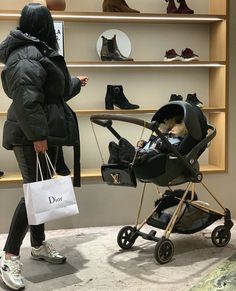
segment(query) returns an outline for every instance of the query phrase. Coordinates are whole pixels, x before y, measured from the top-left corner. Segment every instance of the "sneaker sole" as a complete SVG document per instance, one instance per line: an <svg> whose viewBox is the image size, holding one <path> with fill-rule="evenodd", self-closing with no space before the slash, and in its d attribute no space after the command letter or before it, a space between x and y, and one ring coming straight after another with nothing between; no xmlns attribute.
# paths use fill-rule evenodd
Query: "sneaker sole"
<svg viewBox="0 0 236 291"><path fill-rule="evenodd" d="M66 262L66 258L65 258L60 261L54 261L54 260L47 257L41 257L41 256L39 257L31 256L31 259L41 261L45 261L52 264L62 264Z"/></svg>
<svg viewBox="0 0 236 291"><path fill-rule="evenodd" d="M199 61L199 58L197 57L194 57L190 58L182 58L181 60L184 62L197 61Z"/></svg>
<svg viewBox="0 0 236 291"><path fill-rule="evenodd" d="M181 58L180 57L170 58L166 58L166 57L162 60L165 62L179 61L181 61Z"/></svg>
<svg viewBox="0 0 236 291"><path fill-rule="evenodd" d="M10 284L9 286L9 283L5 281L1 271L1 268L0 271L0 275L2 279L2 280L7 287L13 290L23 290L26 288L24 287L16 288L11 286Z"/></svg>

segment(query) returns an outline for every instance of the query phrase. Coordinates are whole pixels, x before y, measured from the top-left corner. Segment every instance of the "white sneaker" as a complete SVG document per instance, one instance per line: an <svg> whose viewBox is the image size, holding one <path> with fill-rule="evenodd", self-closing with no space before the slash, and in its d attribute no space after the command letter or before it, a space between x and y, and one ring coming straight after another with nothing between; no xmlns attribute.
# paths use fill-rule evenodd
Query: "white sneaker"
<svg viewBox="0 0 236 291"><path fill-rule="evenodd" d="M66 261L66 257L60 254L59 253L51 244L45 241L44 241L42 246L41 246L38 248L36 248L32 247L31 254L32 258L36 260L43 260L53 264L61 264L65 262Z"/></svg>
<svg viewBox="0 0 236 291"><path fill-rule="evenodd" d="M0 266L0 273L3 281L7 286L13 290L23 290L25 287L23 280L23 278L21 275L22 264L19 259L21 258L18 256L13 256L8 260L6 260L5 255L5 254L1 257Z"/></svg>

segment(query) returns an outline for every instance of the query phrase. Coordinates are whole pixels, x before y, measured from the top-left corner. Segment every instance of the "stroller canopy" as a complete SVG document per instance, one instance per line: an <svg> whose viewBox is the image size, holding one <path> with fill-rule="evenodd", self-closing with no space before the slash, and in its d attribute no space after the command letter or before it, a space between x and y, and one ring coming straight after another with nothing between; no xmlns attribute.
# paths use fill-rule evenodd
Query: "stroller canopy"
<svg viewBox="0 0 236 291"><path fill-rule="evenodd" d="M182 116L186 127L190 136L196 140L199 141L204 138L207 134L207 133L208 128L207 121L200 108L183 101L172 101L160 108L154 115L152 119L152 121L156 121L160 123L167 119L177 116Z"/></svg>

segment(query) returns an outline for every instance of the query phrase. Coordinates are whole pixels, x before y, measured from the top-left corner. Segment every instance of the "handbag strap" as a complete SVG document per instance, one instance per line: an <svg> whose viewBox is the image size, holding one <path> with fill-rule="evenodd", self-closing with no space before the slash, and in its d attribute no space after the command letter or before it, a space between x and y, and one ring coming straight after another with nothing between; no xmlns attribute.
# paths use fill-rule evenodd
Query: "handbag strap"
<svg viewBox="0 0 236 291"><path fill-rule="evenodd" d="M56 171L52 164L52 163L49 157L47 152L44 152L44 154L46 162L47 167L51 178L54 176L52 175L56 175ZM38 153L36 153L36 183L38 180L38 169L40 174L41 180L41 181L45 180L43 178L42 170L39 158Z"/></svg>

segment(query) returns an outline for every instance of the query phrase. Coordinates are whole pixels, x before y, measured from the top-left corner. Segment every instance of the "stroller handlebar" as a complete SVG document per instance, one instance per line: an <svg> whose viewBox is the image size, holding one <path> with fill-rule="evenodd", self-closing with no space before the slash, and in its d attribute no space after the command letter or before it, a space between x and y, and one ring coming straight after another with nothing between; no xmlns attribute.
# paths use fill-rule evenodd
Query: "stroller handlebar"
<svg viewBox="0 0 236 291"><path fill-rule="evenodd" d="M156 121L154 122L147 122L141 119L139 119L127 116L115 114L98 114L94 115L91 115L90 120L94 123L104 127L108 127L108 128L112 126L112 120L120 121L125 122L132 123L146 128L152 131L154 131L157 126L158 123Z"/></svg>

